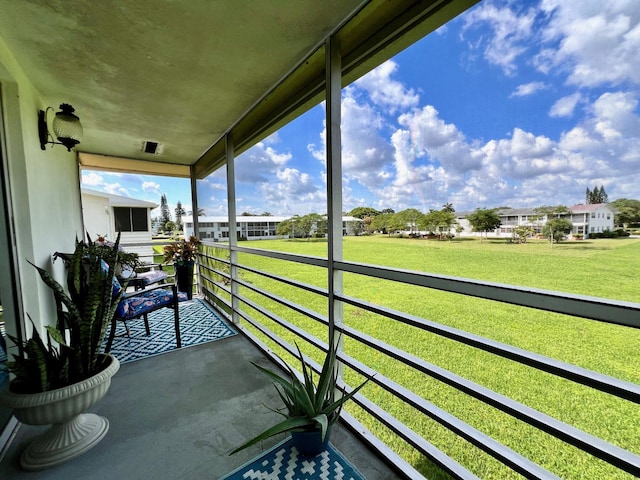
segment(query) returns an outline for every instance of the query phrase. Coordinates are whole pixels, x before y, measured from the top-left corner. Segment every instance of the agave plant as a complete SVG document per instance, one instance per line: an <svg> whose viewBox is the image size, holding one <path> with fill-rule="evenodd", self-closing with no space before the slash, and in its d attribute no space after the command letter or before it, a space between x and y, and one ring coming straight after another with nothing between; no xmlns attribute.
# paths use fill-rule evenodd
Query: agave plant
<svg viewBox="0 0 640 480"><path fill-rule="evenodd" d="M22 343L24 356L14 355L14 360L7 363L7 368L16 376L10 386L15 393L35 393L56 389L79 382L96 374L104 368L105 357L101 353L103 338L117 308L123 289L114 290L114 266L118 259L119 236L114 245L97 245L89 239L87 243L77 241L74 253L70 255L62 255L67 265L67 291L45 270L34 265L44 283L51 288L56 302L57 325L46 327L47 339L46 344L34 326L31 338ZM105 259L109 259L112 264L107 264ZM17 338L11 338L18 345Z"/></svg>
<svg viewBox="0 0 640 480"><path fill-rule="evenodd" d="M300 430L320 430L323 442L330 426L337 421L344 403L350 399L369 381L370 377L348 394L337 385L337 375L335 369L337 345L329 341L329 348L316 384L314 380L313 370L306 362L297 344L297 359L301 362L302 374L302 382L298 377L293 369L283 360L287 373L283 376L252 362L259 370L272 379L280 397L284 404L282 409L270 409L283 416L283 420L232 451L230 455L238 452L252 445L272 436L283 433ZM336 391L340 392L336 399Z"/></svg>

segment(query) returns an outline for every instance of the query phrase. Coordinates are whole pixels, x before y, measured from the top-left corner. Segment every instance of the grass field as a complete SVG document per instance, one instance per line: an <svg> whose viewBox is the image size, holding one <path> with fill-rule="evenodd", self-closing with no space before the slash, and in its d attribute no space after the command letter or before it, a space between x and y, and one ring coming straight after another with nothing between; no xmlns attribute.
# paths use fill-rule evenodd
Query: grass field
<svg viewBox="0 0 640 480"><path fill-rule="evenodd" d="M640 266L640 239L616 239L565 243L551 247L543 241L519 245L500 241L458 240L451 242L400 239L380 237L348 237L344 239L344 258L359 262L638 302L640 291L636 276ZM639 384L640 330L597 322L358 276L345 274L344 282L346 294ZM640 414L638 406L435 335L346 305L343 322L393 346L541 411L640 455ZM346 340L347 353L429 401L564 478L633 478L618 470L425 375L360 344ZM365 395L482 478L521 478L485 454L373 384L368 386ZM242 254L239 262L311 284L326 286L326 270L271 259ZM446 478L405 443L356 409L350 409L361 421L429 478ZM241 278L325 314L326 300L273 281L245 272ZM327 243L302 241L264 241L242 243L246 246L326 257ZM326 328L244 288L242 293L321 338L326 338ZM253 315L290 340L292 336L253 311ZM351 384L357 383L357 374L347 371L346 378Z"/></svg>

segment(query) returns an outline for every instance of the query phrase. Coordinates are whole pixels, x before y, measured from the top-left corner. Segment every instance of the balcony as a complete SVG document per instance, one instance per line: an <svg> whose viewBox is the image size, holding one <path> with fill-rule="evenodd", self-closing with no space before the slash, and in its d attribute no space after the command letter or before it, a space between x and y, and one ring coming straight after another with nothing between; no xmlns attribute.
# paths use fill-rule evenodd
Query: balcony
<svg viewBox="0 0 640 480"><path fill-rule="evenodd" d="M277 416L262 405L278 405L279 400L271 382L251 365L250 360L265 365L270 362L243 335L238 335L226 339L175 351L162 355L125 364L113 378L110 391L91 411L110 419L110 431L97 447L65 464L40 472L25 472L19 468L18 457L26 442L38 431L38 427L21 426L0 465L0 478L11 479L31 478L44 479L76 478L102 480L117 479L216 479L233 470L281 439L275 438L231 456L227 453L272 424ZM333 444L369 480L401 479L344 426L339 424L332 437Z"/></svg>
<svg viewBox="0 0 640 480"><path fill-rule="evenodd" d="M600 470L590 478L627 478L640 476L640 454L637 428L640 387L635 383L483 335L446 324L443 312L419 316L411 308L410 302L427 304L433 296L447 296L449 314L465 300L474 299L473 310L491 318L494 304L507 305L514 314L551 314L580 328L587 324L605 325L634 339L640 330L640 304L412 271L342 258L342 178L340 89L466 10L475 0L309 2L290 1L291 9L263 5L268 15L259 15L235 2L167 2L162 9L149 0L130 2L99 2L89 10L81 0L71 0L63 10L28 2L4 2L0 45L2 193L1 199L0 287L8 333L27 332L27 312L42 329L56 312L27 261L47 266L53 245L64 251L83 230L77 167L189 177L192 185L192 207L197 210L197 181L226 166L229 245L207 246L201 259L200 292L244 329L244 336L123 366L106 398L94 408L111 420L112 432L96 450L52 471L28 475L15 469L16 454L34 428L22 427L0 465L1 478L215 478L257 453L258 448L230 458L225 453L271 421L270 413L261 407L263 400L275 400L273 389L247 363L251 359L267 362L247 339L269 356L273 350L286 357L296 340L310 358L317 360L330 332L342 333L343 382L353 385L364 375L377 372L343 417L335 443L368 478L393 478L378 459L409 478L554 478L567 462ZM234 162L238 156L323 100L326 107L328 248L323 257L275 252L237 244ZM71 100L85 122L86 135L77 152L39 147L38 110ZM511 393L508 385L493 389L478 380L487 365L500 367L499 377L531 384L531 389L556 398L560 407L552 414ZM473 353L484 358L469 375L434 364L428 356L410 350L407 337L440 342L442 351L464 367ZM353 285L374 279L380 291L391 287L401 290L400 302L390 304L358 295ZM447 395L470 407L454 413L437 406L429 388L437 383L447 385ZM480 429L477 425L491 410L511 422L507 432ZM553 443L530 456L520 451L529 438L544 438ZM608 419L597 434L581 428L580 422L592 415ZM148 140L161 140L163 148L152 154L140 147ZM596 397L617 408L594 410L586 400ZM637 348L626 359L633 378L637 365ZM613 442L611 432L626 431L626 442ZM435 432L445 431L444 441L432 443ZM48 265L55 275L63 276L60 265ZM393 324L395 336L382 331ZM571 448L571 457L556 446ZM283 265L295 273L282 275Z"/></svg>

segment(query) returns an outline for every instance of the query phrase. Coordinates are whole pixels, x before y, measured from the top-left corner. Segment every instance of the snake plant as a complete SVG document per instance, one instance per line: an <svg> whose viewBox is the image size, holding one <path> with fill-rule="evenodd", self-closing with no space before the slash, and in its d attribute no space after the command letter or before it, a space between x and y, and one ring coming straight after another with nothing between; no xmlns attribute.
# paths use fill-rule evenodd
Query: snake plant
<svg viewBox="0 0 640 480"><path fill-rule="evenodd" d="M119 236L114 245L96 244L89 239L87 243L76 241L75 253L68 255L60 255L65 261L67 269L66 289L45 270L34 265L44 283L52 290L56 302L57 321L56 326L46 326L47 338L46 344L33 324L33 335L21 345L24 355L14 355L14 360L7 363L8 370L16 375L11 384L11 390L17 393L34 393L56 389L82 381L101 371L105 366L105 357L101 353L102 344L107 328L110 324L122 294L122 289L114 290L114 267L118 260L119 250ZM18 340L12 337L13 342L18 344ZM112 262L107 265L105 258Z"/></svg>

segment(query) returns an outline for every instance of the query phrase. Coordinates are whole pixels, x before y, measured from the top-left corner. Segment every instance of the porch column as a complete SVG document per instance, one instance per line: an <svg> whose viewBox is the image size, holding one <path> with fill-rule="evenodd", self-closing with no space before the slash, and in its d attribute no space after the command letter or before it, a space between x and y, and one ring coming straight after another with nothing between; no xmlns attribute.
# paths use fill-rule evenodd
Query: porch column
<svg viewBox="0 0 640 480"><path fill-rule="evenodd" d="M326 152L327 186L328 238L328 304L329 326L329 342L336 342L335 331L335 326L342 324L343 312L342 302L335 299L335 295L343 293L343 272L334 267L336 261L343 261L342 228L342 172L341 149L341 59L340 46L336 38L330 37L325 44L326 78Z"/></svg>
<svg viewBox="0 0 640 480"><path fill-rule="evenodd" d="M226 133L225 138L226 170L227 186L228 217L229 233L229 249L230 273L231 279L230 283L232 311L232 322L236 324L240 322L240 317L237 312L240 307L238 296L238 284L236 280L238 277L238 261L236 248L237 246L236 198L235 185L235 162L234 145L232 133Z"/></svg>
<svg viewBox="0 0 640 480"><path fill-rule="evenodd" d="M193 164L190 168L190 183L191 195L192 211L193 233L194 237L200 238L199 231L198 209L197 194L197 182ZM202 294L202 284L199 266L199 262L196 262L196 267L195 277L197 280L197 294Z"/></svg>

